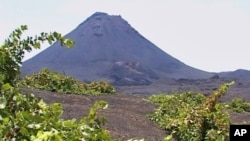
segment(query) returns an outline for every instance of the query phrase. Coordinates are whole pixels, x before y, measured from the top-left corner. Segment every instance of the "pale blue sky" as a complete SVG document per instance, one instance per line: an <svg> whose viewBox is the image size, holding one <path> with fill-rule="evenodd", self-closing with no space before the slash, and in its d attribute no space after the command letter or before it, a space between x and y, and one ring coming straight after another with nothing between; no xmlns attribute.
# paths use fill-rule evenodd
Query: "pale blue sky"
<svg viewBox="0 0 250 141"><path fill-rule="evenodd" d="M200 69L213 72L228 71L232 71L238 69L250 69L250 0L21 0L0 0L0 42L2 43L11 31L23 24L28 25L29 29L26 35L33 35L42 32L57 31L66 34L74 29L83 21L96 11L105 12L112 15L120 15L126 20L140 33L160 48L166 52L190 66ZM35 51L26 55L26 59L39 52ZM48 46L44 44L44 48Z"/></svg>

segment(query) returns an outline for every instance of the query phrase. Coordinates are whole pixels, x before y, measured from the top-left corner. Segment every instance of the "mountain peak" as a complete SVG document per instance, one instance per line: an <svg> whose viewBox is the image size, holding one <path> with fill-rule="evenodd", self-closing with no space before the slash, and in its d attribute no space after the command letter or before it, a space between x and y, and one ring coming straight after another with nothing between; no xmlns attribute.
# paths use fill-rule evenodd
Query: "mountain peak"
<svg viewBox="0 0 250 141"><path fill-rule="evenodd" d="M98 15L109 15L107 13L103 12L96 12L91 16Z"/></svg>
<svg viewBox="0 0 250 141"><path fill-rule="evenodd" d="M107 36L111 35L114 39L121 36L125 35L124 33L128 34L130 32L138 32L133 28L132 28L130 24L124 19L119 15L109 15L106 13L100 12L96 12L88 18L77 27L77 30L81 32L82 33L78 33L82 35L79 36L89 35L90 36L94 35L98 37L101 37L105 35L106 34Z"/></svg>
<svg viewBox="0 0 250 141"><path fill-rule="evenodd" d="M111 16L104 12L95 12L95 13L91 15L88 19L91 18L100 17L107 16Z"/></svg>

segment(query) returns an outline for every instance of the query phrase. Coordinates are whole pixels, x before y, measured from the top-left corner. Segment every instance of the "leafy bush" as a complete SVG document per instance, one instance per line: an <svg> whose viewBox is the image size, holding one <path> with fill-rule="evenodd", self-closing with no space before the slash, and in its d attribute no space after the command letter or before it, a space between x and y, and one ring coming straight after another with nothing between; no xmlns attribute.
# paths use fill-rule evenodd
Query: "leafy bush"
<svg viewBox="0 0 250 141"><path fill-rule="evenodd" d="M37 89L53 91L61 93L65 93L84 94L98 95L101 94L110 94L115 92L115 88L107 82L105 81L96 82L92 82L88 84L77 80L70 76L68 76L64 74L60 74L54 71L51 71L47 69L42 69L40 72L32 74L27 76L21 81L21 85L25 86L29 88L37 88Z"/></svg>
<svg viewBox="0 0 250 141"><path fill-rule="evenodd" d="M62 113L62 109L61 104L57 103L50 105L45 104L41 99L36 98L32 95L25 95L21 94L19 89L11 86L7 84L4 84L1 90L2 94L0 98L0 138L3 140L24 140L45 141L49 140L64 141L85 140L94 141L101 140L110 141L111 137L108 132L102 128L105 122L105 118L101 117L98 117L96 112L101 108L107 108L107 103L103 101L96 102L90 110L89 114L85 117L78 121L74 119L70 120L64 120L60 118Z"/></svg>
<svg viewBox="0 0 250 141"><path fill-rule="evenodd" d="M49 34L47 33L41 33L41 35L33 37L28 37L25 39L21 39L22 32L27 30L27 26L21 26L21 27L12 32L8 39L5 40L4 44L0 46L0 136L1 140L6 141L20 140L23 141L46 141L50 140L61 141L77 141L81 140L96 141L110 141L111 138L107 130L102 129L102 126L105 122L105 118L97 116L97 111L101 108L107 108L107 103L103 101L97 102L90 110L88 116L84 117L79 121L73 120L64 120L60 118L62 111L62 107L58 102L51 105L47 105L40 99L28 94L21 94L17 82L20 71L20 67L24 53L24 51L30 51L34 48L40 48L40 43L44 41L51 43L56 40L60 41L62 45L70 46L73 45L73 41L62 37L59 33L54 32Z"/></svg>
<svg viewBox="0 0 250 141"><path fill-rule="evenodd" d="M232 99L232 101L225 103L225 105L227 108L232 110L232 111L240 113L245 112L249 113L250 111L250 103L241 98L236 98Z"/></svg>
<svg viewBox="0 0 250 141"><path fill-rule="evenodd" d="M163 95L165 94L158 95L154 95L148 98L148 101L159 104L159 108L154 113L148 116L149 119L156 122L163 128L171 133L163 140L171 140L174 138L179 140L186 141L193 140L191 141L210 140L216 140L220 141L229 140L229 128L230 122L228 113L224 110L225 106L217 101L221 96L225 94L229 87L234 82L221 85L219 89L215 91L208 97L206 97L202 94L198 94L194 92L185 92L180 94L170 95Z"/></svg>

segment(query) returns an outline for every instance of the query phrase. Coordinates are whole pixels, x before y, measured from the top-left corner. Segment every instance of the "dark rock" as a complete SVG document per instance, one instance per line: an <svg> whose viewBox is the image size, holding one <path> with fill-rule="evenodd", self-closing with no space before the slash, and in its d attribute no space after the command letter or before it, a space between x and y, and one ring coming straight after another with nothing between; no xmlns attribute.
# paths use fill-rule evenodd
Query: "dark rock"
<svg viewBox="0 0 250 141"><path fill-rule="evenodd" d="M218 74L214 74L211 78L212 79L219 79L220 78Z"/></svg>

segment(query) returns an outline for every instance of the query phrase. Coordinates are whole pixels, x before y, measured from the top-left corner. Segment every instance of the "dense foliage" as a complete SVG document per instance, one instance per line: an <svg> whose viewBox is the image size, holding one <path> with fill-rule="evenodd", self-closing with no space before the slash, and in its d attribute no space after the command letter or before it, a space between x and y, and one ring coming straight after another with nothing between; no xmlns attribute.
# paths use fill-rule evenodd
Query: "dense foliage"
<svg viewBox="0 0 250 141"><path fill-rule="evenodd" d="M79 121L74 119L70 120L65 120L61 119L62 109L61 104L57 103L50 105L45 104L42 100L37 98L32 95L26 94L21 94L19 89L12 87L8 84L4 84L1 90L0 107L0 136L1 140L21 140L26 141L30 140L35 141L47 141L51 140L56 141L74 141L79 140L98 141L96 140L110 141L111 137L106 130L102 129L102 125L105 123L105 119L102 117L98 117L96 111L101 108L107 108L107 103L103 101L97 102L90 110L88 116L84 117Z"/></svg>
<svg viewBox="0 0 250 141"><path fill-rule="evenodd" d="M22 85L27 87L30 88L34 88L43 90L47 90L61 93L82 94L96 95L103 94L111 94L115 92L115 88L112 85L105 81L86 83L79 81L78 81L72 77L64 74L59 74L58 72L47 70L49 69L42 69L40 72L29 75L24 78L21 82Z"/></svg>
<svg viewBox="0 0 250 141"><path fill-rule="evenodd" d="M17 81L20 71L21 62L25 51L30 51L34 48L40 48L40 43L47 41L51 43L56 40L60 41L62 45L70 46L73 45L73 41L62 37L60 34L55 32L50 34L42 32L40 36L28 37L25 39L20 39L23 31L27 30L27 26L22 26L13 32L0 48L0 137L2 141L12 141L16 140L23 141L68 141L77 141L81 140L96 141L110 141L111 137L106 130L102 129L102 126L105 122L105 118L97 116L96 111L101 108L107 108L107 103L103 101L97 102L90 110L88 116L84 117L79 121L73 120L65 120L61 119L62 109L61 105L58 102L51 105L47 105L41 100L29 94L21 94Z"/></svg>
<svg viewBox="0 0 250 141"><path fill-rule="evenodd" d="M250 111L250 103L245 100L241 98L235 98L233 99L231 100L233 101L227 102L226 101L225 106L229 109L235 112L241 113L244 112L249 113Z"/></svg>
<svg viewBox="0 0 250 141"><path fill-rule="evenodd" d="M229 126L230 124L229 115L225 109L225 105L218 102L218 99L225 94L229 87L234 82L221 85L219 89L215 91L208 97L206 97L202 94L198 94L194 92L185 92L180 94L170 95L163 94L159 95L155 95L151 96L148 100L154 103L160 104L155 113L148 116L149 119L156 122L163 128L167 130L170 134L163 140L171 140L174 138L178 140L186 141L193 140L191 141L211 140L215 140L222 141L229 140Z"/></svg>

